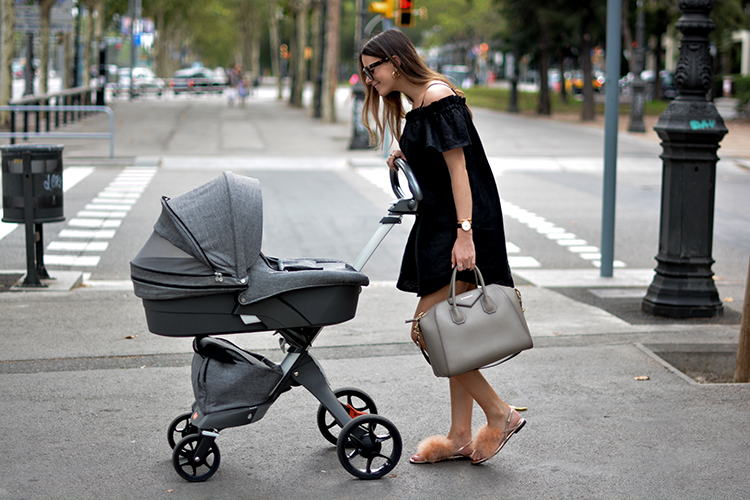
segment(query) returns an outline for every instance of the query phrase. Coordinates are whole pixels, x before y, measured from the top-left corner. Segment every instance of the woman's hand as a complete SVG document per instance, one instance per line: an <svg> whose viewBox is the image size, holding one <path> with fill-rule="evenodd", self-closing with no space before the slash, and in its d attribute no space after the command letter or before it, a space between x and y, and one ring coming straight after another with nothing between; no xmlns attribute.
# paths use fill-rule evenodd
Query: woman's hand
<svg viewBox="0 0 750 500"><path fill-rule="evenodd" d="M468 270L474 270L476 259L476 254L472 236L472 231L467 232L462 229L458 229L458 235L453 247L451 258L453 268L457 266L459 271Z"/></svg>
<svg viewBox="0 0 750 500"><path fill-rule="evenodd" d="M395 163L396 158L400 158L406 161L406 158L402 151L398 150L393 150L387 158L386 162L388 166L391 170L397 170Z"/></svg>

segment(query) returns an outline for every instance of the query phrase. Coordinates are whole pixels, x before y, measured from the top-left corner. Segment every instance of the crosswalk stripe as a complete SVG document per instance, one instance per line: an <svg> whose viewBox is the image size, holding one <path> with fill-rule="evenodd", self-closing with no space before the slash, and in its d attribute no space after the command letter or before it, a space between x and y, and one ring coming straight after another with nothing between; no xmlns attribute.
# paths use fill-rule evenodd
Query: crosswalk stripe
<svg viewBox="0 0 750 500"><path fill-rule="evenodd" d="M50 253L45 254L45 265L89 268L96 267L99 263L102 256L88 254L105 252L109 246L107 240L112 238L133 206L138 200L157 171L157 167L126 167L73 218L67 222L67 227L60 232L58 236L61 240L52 241L47 248Z"/></svg>

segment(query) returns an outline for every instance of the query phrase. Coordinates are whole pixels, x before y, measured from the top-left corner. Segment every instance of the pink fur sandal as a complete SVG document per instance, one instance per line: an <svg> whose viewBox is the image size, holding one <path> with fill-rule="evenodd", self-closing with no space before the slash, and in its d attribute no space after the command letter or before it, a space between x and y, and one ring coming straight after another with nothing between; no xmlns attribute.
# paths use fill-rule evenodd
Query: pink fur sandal
<svg viewBox="0 0 750 500"><path fill-rule="evenodd" d="M453 442L445 436L441 435L437 435L426 438L419 443L416 454L410 458L410 463L417 464L435 463L448 460L454 460L471 459L470 454L468 455L461 453L471 444L471 440L463 446L456 450Z"/></svg>
<svg viewBox="0 0 750 500"><path fill-rule="evenodd" d="M498 454L513 434L518 433L527 422L519 415L515 425L510 425L514 414L518 415L517 411L512 409L507 418L504 429L495 428L491 428L486 425L478 430L472 441L474 444L474 452L472 455L472 465L478 465L488 460Z"/></svg>

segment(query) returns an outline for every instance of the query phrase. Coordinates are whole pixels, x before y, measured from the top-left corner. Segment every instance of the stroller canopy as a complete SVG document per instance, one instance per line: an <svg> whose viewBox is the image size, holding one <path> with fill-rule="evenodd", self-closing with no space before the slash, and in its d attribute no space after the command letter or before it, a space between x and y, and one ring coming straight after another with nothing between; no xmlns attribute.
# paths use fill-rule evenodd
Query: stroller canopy
<svg viewBox="0 0 750 500"><path fill-rule="evenodd" d="M156 233L213 270L225 276L240 278L247 278L247 271L259 256L262 240L262 198L259 180L237 175L225 171L222 175L205 184L172 199L162 198L162 212L154 227Z"/></svg>
<svg viewBox="0 0 750 500"><path fill-rule="evenodd" d="M154 226L154 232L139 253L131 262L131 273L138 296L159 299L212 293L245 288L248 282L248 270L259 257L262 240L262 198L259 180L226 172L207 183L174 198L162 197L162 213Z"/></svg>

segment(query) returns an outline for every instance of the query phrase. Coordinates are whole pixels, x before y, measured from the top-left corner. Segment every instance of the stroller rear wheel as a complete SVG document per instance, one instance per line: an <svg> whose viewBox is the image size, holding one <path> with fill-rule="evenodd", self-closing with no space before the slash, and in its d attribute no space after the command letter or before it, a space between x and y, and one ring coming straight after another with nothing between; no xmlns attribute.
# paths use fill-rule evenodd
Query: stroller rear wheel
<svg viewBox="0 0 750 500"><path fill-rule="evenodd" d="M178 442L188 435L198 433L199 429L191 424L191 419L192 413L186 413L176 417L168 427L167 438L171 449L174 449L177 442Z"/></svg>
<svg viewBox="0 0 750 500"><path fill-rule="evenodd" d="M191 434L180 441L176 445L173 452L173 465L176 471L184 479L191 482L203 482L210 478L216 472L220 464L220 456L218 445L214 442L212 438L208 438L199 434ZM205 453L197 453L201 449L202 439L212 439L212 441L209 446L206 448Z"/></svg>
<svg viewBox="0 0 750 500"><path fill-rule="evenodd" d="M346 387L334 391L335 395L352 419L365 414L377 414L377 408L372 398L365 392L355 388ZM339 425L325 406L321 404L318 409L317 416L317 421L319 429L324 438L332 444L337 446L340 427Z"/></svg>
<svg viewBox="0 0 750 500"><path fill-rule="evenodd" d="M346 471L361 479L379 479L395 468L400 458L402 447L402 442L400 434L394 424L384 417L377 415L362 415L351 420L342 428L337 445L337 454L340 462Z"/></svg>

